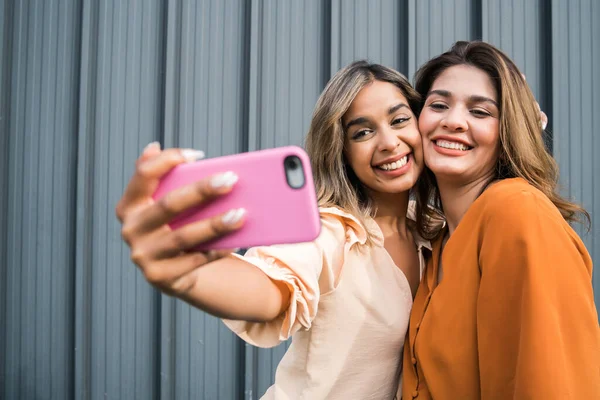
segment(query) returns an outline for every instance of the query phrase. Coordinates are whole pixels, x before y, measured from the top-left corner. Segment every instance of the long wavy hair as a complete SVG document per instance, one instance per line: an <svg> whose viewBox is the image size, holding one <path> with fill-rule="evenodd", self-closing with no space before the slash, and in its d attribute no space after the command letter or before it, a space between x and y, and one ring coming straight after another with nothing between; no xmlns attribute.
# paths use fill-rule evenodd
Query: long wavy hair
<svg viewBox="0 0 600 400"><path fill-rule="evenodd" d="M524 78L514 63L501 51L488 43L475 41L471 42L459 41L447 52L430 60L419 69L415 76L415 88L424 101L435 80L448 68L459 65L467 65L475 67L487 73L496 91L500 106L499 132L500 146L500 153L496 162L495 173L490 182L501 179L520 177L545 194L558 209L567 222L580 221L582 215L590 228L590 216L584 208L560 196L558 192L558 167L556 162L546 149L543 140L540 115L535 99ZM417 213L417 225L421 234L428 239L436 239L441 231L439 225L433 225L429 221L438 219L442 208L438 185L433 172L426 167L416 187Z"/></svg>
<svg viewBox="0 0 600 400"><path fill-rule="evenodd" d="M337 72L330 80L317 101L306 140L306 149L310 159L319 206L336 206L357 217L364 226L366 216L372 216L372 205L365 189L346 160L344 154L345 135L341 120L360 91L366 86L375 81L387 82L399 87L413 111L419 107L421 98L404 76L397 71L378 64L372 64L365 61L356 61Z"/></svg>

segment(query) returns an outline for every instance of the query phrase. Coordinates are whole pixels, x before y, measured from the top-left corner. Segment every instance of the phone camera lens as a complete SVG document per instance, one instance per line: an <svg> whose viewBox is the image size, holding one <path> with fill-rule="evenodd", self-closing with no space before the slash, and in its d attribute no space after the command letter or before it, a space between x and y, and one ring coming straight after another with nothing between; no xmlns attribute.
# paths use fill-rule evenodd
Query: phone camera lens
<svg viewBox="0 0 600 400"><path fill-rule="evenodd" d="M298 157L294 155L289 155L291 156L286 157L283 164L285 171L287 181L289 186L294 189L299 189L303 187L305 182L305 178L302 163Z"/></svg>
<svg viewBox="0 0 600 400"><path fill-rule="evenodd" d="M294 170L298 168L299 166L298 160L295 158L291 158L291 157L286 159L286 165L287 169L292 170Z"/></svg>

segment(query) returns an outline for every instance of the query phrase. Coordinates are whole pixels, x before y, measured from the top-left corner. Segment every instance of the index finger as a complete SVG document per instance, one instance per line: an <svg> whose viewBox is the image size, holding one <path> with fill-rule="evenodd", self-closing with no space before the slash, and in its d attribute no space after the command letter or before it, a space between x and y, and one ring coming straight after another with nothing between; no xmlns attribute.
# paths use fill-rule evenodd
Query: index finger
<svg viewBox="0 0 600 400"><path fill-rule="evenodd" d="M133 226L132 230L142 232L155 229L162 225L167 223L176 216L192 207L197 206L205 202L218 196L223 195L231 191L233 186L238 180L237 175L230 171L224 173L205 178L198 181L173 190L166 194L155 202L142 210L136 217Z"/></svg>
<svg viewBox="0 0 600 400"><path fill-rule="evenodd" d="M156 156L145 159L143 155L137 160L135 172L126 187L124 193L117 206L116 212L119 219L123 220L123 215L127 208L151 197L157 188L160 180L163 176L176 166L182 163L194 161L204 157L204 152L191 149L168 149L161 152Z"/></svg>

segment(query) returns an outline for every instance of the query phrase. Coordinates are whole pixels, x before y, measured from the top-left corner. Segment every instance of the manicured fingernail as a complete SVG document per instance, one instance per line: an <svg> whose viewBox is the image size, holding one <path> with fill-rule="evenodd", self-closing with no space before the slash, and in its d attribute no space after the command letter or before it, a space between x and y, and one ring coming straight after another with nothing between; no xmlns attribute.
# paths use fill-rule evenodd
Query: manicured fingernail
<svg viewBox="0 0 600 400"><path fill-rule="evenodd" d="M547 121L542 120L541 122L542 124L542 129L545 130L547 125Z"/></svg>
<svg viewBox="0 0 600 400"><path fill-rule="evenodd" d="M211 186L214 188L230 187L234 185L238 180L238 176L233 172L229 171L215 176L211 179Z"/></svg>
<svg viewBox="0 0 600 400"><path fill-rule="evenodd" d="M183 149L182 148L181 153L188 163L189 162L193 162L201 159L205 157L205 155L203 151L192 149Z"/></svg>
<svg viewBox="0 0 600 400"><path fill-rule="evenodd" d="M145 146L144 150L143 148L143 153L151 149L159 149L160 151L160 144L158 141L154 141Z"/></svg>
<svg viewBox="0 0 600 400"><path fill-rule="evenodd" d="M238 222L245 214L246 210L242 208L238 208L240 209L235 209L231 210L224 215L222 219L222 221L226 224L234 224Z"/></svg>

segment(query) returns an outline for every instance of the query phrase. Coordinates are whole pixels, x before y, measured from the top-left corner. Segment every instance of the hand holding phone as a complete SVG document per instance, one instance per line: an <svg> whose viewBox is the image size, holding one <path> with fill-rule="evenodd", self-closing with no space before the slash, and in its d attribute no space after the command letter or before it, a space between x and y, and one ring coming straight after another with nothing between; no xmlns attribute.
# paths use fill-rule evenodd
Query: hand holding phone
<svg viewBox="0 0 600 400"><path fill-rule="evenodd" d="M234 172L210 174L201 178L192 176L189 184L180 185L175 182L177 188L167 192L156 202L152 196L165 176L203 156L202 152L189 149L170 149L162 150L156 141L147 146L136 162L135 171L115 209L116 215L122 225L121 234L124 241L129 247L132 261L136 264L148 282L167 295L175 296L218 317L231 319L272 320L281 312L286 294L261 271L240 259L230 256L230 249L206 251L185 251L227 235L243 227L245 222L236 209L222 212L179 227L175 230L169 228L168 224L176 217L180 218L194 207L203 209L219 203L219 198L228 196L236 187L237 176Z"/></svg>
<svg viewBox="0 0 600 400"><path fill-rule="evenodd" d="M206 177L171 193L159 202L155 202L152 196L161 179L177 165L192 162L204 156L202 152L190 149L171 149L161 150L158 142L153 142L146 147L136 162L136 168L115 209L115 213L121 224L121 236L130 249L131 259L141 271L148 282L163 292L184 299L198 282L198 268L203 268L217 260L230 254L228 250L205 252L183 252L185 250L240 228L243 224L243 218L225 220L225 214L220 214L174 231L166 225L173 217L190 208L231 192L234 182L230 181L217 186L213 185L214 176Z"/></svg>
<svg viewBox="0 0 600 400"><path fill-rule="evenodd" d="M199 180L210 175L232 173L239 179L230 193L197 207L193 207L177 216L168 223L174 229L224 213L245 211L243 227L225 236L201 244L192 249L201 251L232 248L245 248L262 245L305 242L314 240L320 232L320 221L317 202L309 159L304 150L295 146L288 146L209 159L178 165L162 178L153 198L157 201L171 191Z"/></svg>

